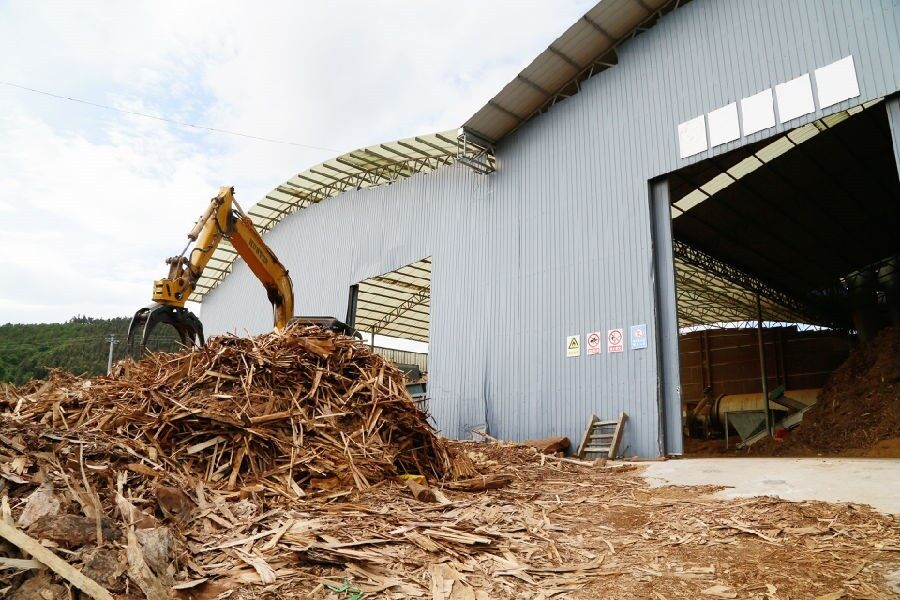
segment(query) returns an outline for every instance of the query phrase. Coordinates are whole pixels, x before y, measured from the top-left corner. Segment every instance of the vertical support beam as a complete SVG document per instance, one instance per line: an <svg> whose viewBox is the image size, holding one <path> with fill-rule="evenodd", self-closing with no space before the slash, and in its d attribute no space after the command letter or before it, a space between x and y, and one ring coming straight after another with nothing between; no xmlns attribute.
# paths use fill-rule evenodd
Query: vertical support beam
<svg viewBox="0 0 900 600"><path fill-rule="evenodd" d="M776 355L778 358L778 363L779 375L776 381L776 385L783 385L785 389L788 389L786 355L784 330L779 330L777 336L777 342Z"/></svg>
<svg viewBox="0 0 900 600"><path fill-rule="evenodd" d="M898 174L900 174L900 95L896 95L886 100L885 105L893 142L894 154L898 170Z"/></svg>
<svg viewBox="0 0 900 600"><path fill-rule="evenodd" d="M355 324L358 302L359 288L359 284L355 284L350 286L348 302L345 322L350 328L355 329Z"/></svg>
<svg viewBox="0 0 900 600"><path fill-rule="evenodd" d="M679 336L677 316L675 278L669 188L667 178L650 181L650 213L652 226L655 299L656 341L658 372L659 442L660 454L683 454L679 349Z"/></svg>
<svg viewBox="0 0 900 600"><path fill-rule="evenodd" d="M756 295L757 317L757 337L759 353L762 390L764 400L766 429L769 435L773 435L768 392L768 387L766 365L763 332L763 319L760 296L758 292Z"/></svg>
<svg viewBox="0 0 900 600"><path fill-rule="evenodd" d="M712 389L713 383L710 354L709 345L710 347L709 334L709 330L703 330L701 336L700 335L702 351L702 363L704 367L705 373L703 380L703 388L704 390L708 387Z"/></svg>
<svg viewBox="0 0 900 600"><path fill-rule="evenodd" d="M897 274L897 269L900 265L900 260L894 258L885 268L890 274L887 279L887 300L891 321L894 326L900 324L900 281ZM886 100L885 104L892 137L895 160L897 164L898 176L900 176L900 94L896 94Z"/></svg>

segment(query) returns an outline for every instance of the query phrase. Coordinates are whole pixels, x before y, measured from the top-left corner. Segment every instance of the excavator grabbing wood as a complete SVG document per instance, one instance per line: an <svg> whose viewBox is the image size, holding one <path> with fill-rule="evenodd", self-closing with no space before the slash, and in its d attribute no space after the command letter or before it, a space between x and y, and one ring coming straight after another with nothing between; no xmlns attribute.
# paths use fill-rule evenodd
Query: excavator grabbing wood
<svg viewBox="0 0 900 600"><path fill-rule="evenodd" d="M177 330L183 346L205 345L203 326L199 318L185 306L214 252L223 239L227 239L262 284L273 307L275 329L280 330L293 320L314 324L350 335L356 333L353 329L331 317L293 317L294 301L292 282L288 272L256 230L251 220L234 199L234 187L222 187L188 234L188 243L180 255L166 259L169 270L167 277L155 281L151 304L138 310L130 323L127 338L128 356L135 356L135 342L138 337L137 355L142 354L155 327L160 323L171 325Z"/></svg>

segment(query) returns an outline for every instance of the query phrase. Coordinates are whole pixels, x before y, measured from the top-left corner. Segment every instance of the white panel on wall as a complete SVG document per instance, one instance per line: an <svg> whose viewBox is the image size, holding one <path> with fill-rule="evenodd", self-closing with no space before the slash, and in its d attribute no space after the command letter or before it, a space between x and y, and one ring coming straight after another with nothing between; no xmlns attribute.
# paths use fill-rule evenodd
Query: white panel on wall
<svg viewBox="0 0 900 600"><path fill-rule="evenodd" d="M707 149L707 144L704 115L695 118L678 125L678 133L680 157L685 158L699 153Z"/></svg>
<svg viewBox="0 0 900 600"><path fill-rule="evenodd" d="M775 126L775 119L772 89L767 89L756 94L741 100L741 109L743 133L746 136Z"/></svg>
<svg viewBox="0 0 900 600"><path fill-rule="evenodd" d="M808 73L787 82L775 86L775 94L778 106L779 122L783 123L815 111L811 85L809 74Z"/></svg>
<svg viewBox="0 0 900 600"><path fill-rule="evenodd" d="M738 118L737 103L732 103L708 113L707 117L709 130L709 146L713 147L736 140L740 137L740 130Z"/></svg>
<svg viewBox="0 0 900 600"><path fill-rule="evenodd" d="M859 96L860 92L854 63L852 55L815 70L815 76L819 106L819 108L825 108L845 100Z"/></svg>

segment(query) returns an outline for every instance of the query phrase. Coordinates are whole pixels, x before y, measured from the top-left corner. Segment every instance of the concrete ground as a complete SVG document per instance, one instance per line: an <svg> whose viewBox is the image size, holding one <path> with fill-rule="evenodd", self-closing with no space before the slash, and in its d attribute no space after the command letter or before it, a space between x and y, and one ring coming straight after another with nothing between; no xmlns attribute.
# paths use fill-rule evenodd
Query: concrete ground
<svg viewBox="0 0 900 600"><path fill-rule="evenodd" d="M729 487L717 494L721 497L734 498L767 495L776 496L786 500L818 500L832 502L849 502L870 505L880 512L900 515L900 459L807 458L685 458L650 464L643 474L651 486L676 485L720 485Z"/></svg>

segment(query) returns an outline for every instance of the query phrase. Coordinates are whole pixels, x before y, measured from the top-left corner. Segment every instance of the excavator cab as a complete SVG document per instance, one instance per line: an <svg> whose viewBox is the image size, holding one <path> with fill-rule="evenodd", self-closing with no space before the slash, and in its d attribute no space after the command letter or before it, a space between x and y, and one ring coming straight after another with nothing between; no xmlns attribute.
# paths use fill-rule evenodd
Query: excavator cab
<svg viewBox="0 0 900 600"><path fill-rule="evenodd" d="M354 327L329 316L298 316L291 319L291 324L298 324L302 326L316 326L326 330L334 331L339 334L362 339L361 335Z"/></svg>

